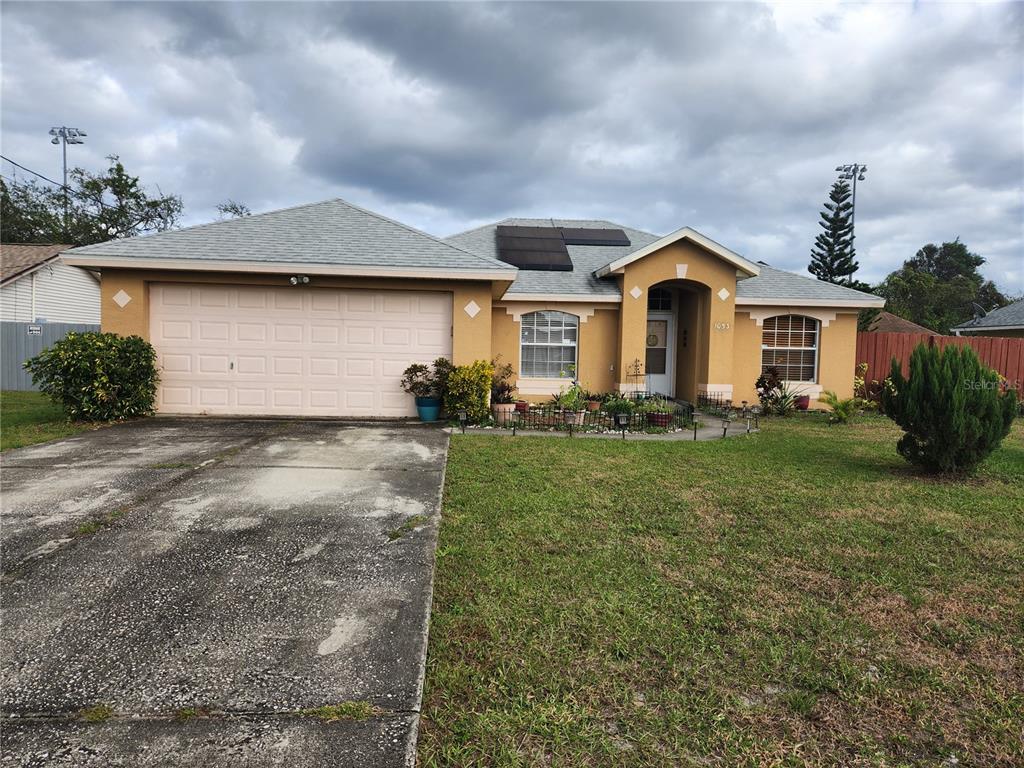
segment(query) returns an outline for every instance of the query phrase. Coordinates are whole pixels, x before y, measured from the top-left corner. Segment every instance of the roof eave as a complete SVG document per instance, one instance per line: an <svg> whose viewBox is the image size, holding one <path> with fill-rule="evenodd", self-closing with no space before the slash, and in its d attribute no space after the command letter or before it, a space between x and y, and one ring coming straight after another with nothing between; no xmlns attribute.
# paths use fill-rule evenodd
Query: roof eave
<svg viewBox="0 0 1024 768"><path fill-rule="evenodd" d="M752 262L689 227L684 227L657 240L652 243L595 270L593 274L598 278L617 273L622 270L628 265L658 250L681 240L686 239L707 250L750 276L756 276L760 274L760 268Z"/></svg>
<svg viewBox="0 0 1024 768"><path fill-rule="evenodd" d="M1010 325L988 326L979 325L967 326L954 326L950 330L971 333L969 332L990 331L994 331L1015 330L1019 331L1024 330L1024 324L1018 324L1016 325Z"/></svg>
<svg viewBox="0 0 1024 768"><path fill-rule="evenodd" d="M621 295L599 294L567 294L545 293L520 293L506 293L501 297L501 301L557 302L562 303L621 303L622 299Z"/></svg>
<svg viewBox="0 0 1024 768"><path fill-rule="evenodd" d="M516 279L517 269L466 269L414 267L388 267L376 265L337 265L310 263L239 261L104 256L100 255L82 255L76 256L64 253L64 262L79 267L214 272L238 272L284 274L307 273L311 275L406 278L496 281Z"/></svg>
<svg viewBox="0 0 1024 768"><path fill-rule="evenodd" d="M742 306L774 306L797 307L830 307L853 308L880 308L885 306L885 299L881 298L847 299L822 299L793 297L787 298L765 298L743 297L737 296L735 302L737 307Z"/></svg>

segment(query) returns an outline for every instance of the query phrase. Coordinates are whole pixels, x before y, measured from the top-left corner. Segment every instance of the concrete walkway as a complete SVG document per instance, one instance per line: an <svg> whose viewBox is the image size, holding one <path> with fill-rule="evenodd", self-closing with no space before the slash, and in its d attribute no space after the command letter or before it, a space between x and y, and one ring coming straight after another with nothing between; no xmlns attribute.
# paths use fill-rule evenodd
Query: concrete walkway
<svg viewBox="0 0 1024 768"><path fill-rule="evenodd" d="M150 419L6 453L2 456L2 624L0 766L347 766L405 766L413 764L425 658L440 496L448 439L439 429L412 425L351 425L335 422ZM365 717L332 720L330 714L359 712Z"/></svg>

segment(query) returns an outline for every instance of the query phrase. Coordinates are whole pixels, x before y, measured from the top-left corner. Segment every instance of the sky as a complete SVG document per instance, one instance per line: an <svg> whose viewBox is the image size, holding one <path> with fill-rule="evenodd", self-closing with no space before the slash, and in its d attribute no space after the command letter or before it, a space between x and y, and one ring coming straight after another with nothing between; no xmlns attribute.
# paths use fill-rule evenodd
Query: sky
<svg viewBox="0 0 1024 768"><path fill-rule="evenodd" d="M755 4L751 3L357 3L5 3L0 6L2 57L0 144L4 155L55 179L61 172L59 148L49 144L49 127L63 124L88 131L85 145L69 147L69 163L99 172L113 153L150 189L183 197L186 225L217 219L216 203L236 199L258 212L339 196L440 236L511 216L600 218L661 234L689 225L748 258L804 272L836 165L857 162L869 167L857 190L856 227L860 279L876 283L926 243L960 239L987 259L983 273L1012 295L1024 291L1024 3Z"/></svg>

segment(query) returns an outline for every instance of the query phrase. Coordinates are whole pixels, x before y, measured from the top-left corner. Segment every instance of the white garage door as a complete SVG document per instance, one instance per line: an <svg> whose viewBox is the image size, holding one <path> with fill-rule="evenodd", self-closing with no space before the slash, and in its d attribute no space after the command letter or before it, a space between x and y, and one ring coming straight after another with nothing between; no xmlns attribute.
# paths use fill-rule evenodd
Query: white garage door
<svg viewBox="0 0 1024 768"><path fill-rule="evenodd" d="M415 415L414 400L399 388L400 375L409 364L451 356L452 297L450 293L290 287L262 287L168 284L153 284L150 293L150 330L161 371L157 408L163 413L246 415L403 416Z"/></svg>

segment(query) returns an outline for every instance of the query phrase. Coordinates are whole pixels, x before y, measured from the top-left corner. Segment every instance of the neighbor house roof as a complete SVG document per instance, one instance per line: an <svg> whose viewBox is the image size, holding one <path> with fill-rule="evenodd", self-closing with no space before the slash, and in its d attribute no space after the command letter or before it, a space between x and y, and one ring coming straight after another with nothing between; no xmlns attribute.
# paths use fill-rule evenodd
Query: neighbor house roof
<svg viewBox="0 0 1024 768"><path fill-rule="evenodd" d="M558 227L595 229L610 228L623 230L631 242L631 246L592 246L566 245L573 264L573 271L547 271L521 270L505 295L506 299L534 296L576 298L593 300L620 301L621 295L615 280L599 278L594 273L609 262L622 257L658 239L655 235L602 220L510 218L451 236L445 241L493 259L498 255L496 232L498 226Z"/></svg>
<svg viewBox="0 0 1024 768"><path fill-rule="evenodd" d="M1017 330L1024 329L1024 298L1002 308L991 311L983 317L977 318L954 327L952 330L967 332L978 330Z"/></svg>
<svg viewBox="0 0 1024 768"><path fill-rule="evenodd" d="M71 248L69 244L0 244L0 282L5 283L31 272L35 269L54 259L61 253Z"/></svg>
<svg viewBox="0 0 1024 768"><path fill-rule="evenodd" d="M882 311L875 317L869 325L868 331L873 332L912 333L924 333L934 335L940 335L933 331L925 327L886 311Z"/></svg>
<svg viewBox="0 0 1024 768"><path fill-rule="evenodd" d="M671 242L687 238L722 256L752 276L737 281L736 304L778 304L812 306L883 306L885 301L875 296L770 267L762 263L753 264L689 228L684 228L665 238L604 220L510 218L451 236L445 240L490 258L498 258L496 231L498 226L605 228L622 229L630 240L630 246L566 246L574 266L572 272L521 270L503 298L517 300L535 297L551 300L621 301L621 294L612 273L623 265Z"/></svg>
<svg viewBox="0 0 1024 768"><path fill-rule="evenodd" d="M466 279L515 279L516 267L464 249L393 220L338 199L334 199L271 212L77 248L65 254L66 263L93 267L182 268L216 271L312 272L322 274L366 275L401 277L458 277Z"/></svg>

